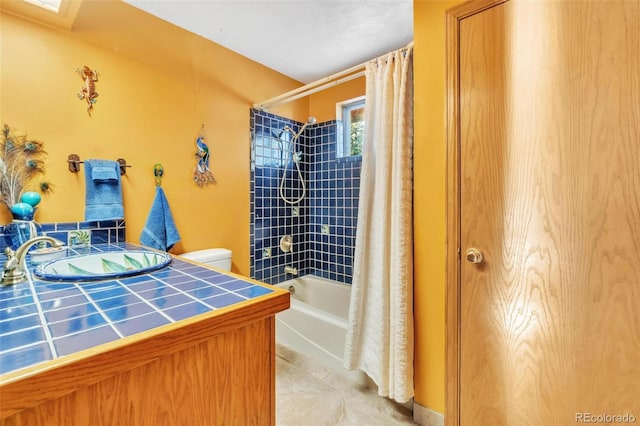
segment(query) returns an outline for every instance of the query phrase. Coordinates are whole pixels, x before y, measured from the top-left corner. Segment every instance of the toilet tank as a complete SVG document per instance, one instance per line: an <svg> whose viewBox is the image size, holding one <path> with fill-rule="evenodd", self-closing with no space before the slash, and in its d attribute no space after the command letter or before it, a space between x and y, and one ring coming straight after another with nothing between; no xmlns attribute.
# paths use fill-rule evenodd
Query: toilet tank
<svg viewBox="0 0 640 426"><path fill-rule="evenodd" d="M188 259L208 265L221 270L230 271L231 269L231 260L232 254L231 250L223 248L211 248L184 253L179 255Z"/></svg>

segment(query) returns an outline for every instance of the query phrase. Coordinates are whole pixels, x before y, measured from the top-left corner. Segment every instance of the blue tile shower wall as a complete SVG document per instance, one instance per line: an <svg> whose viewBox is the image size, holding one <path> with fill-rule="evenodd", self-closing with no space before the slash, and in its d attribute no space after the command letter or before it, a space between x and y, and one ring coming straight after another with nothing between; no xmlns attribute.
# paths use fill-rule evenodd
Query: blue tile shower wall
<svg viewBox="0 0 640 426"><path fill-rule="evenodd" d="M309 265L315 275L351 284L353 274L353 264L358 208L361 161L361 156L336 158L336 141L338 124L335 120L319 124L309 130L310 150L312 165L309 182L310 190L309 240L310 252Z"/></svg>
<svg viewBox="0 0 640 426"><path fill-rule="evenodd" d="M284 266L297 267L298 275L313 274L345 283L351 283L352 277L361 161L360 157L336 158L336 137L339 123L332 121L311 125L306 128L296 145L296 151L301 152L300 168L305 184L305 196L298 204L290 205L283 201L280 195L280 189L283 172L285 176L283 190L288 200L295 200L302 195L302 189L295 164L291 160L290 134L280 133L286 125L298 132L302 123L261 111L250 110L251 130L251 218L250 231L251 277L274 285L292 277L284 274ZM280 251L280 240L283 235L292 235L294 243L292 254Z"/></svg>
<svg viewBox="0 0 640 426"><path fill-rule="evenodd" d="M77 237L80 231L90 231L84 234L91 240L86 242L90 244L111 243L120 243L125 242L126 227L124 219L118 220L94 221L70 222L42 223L42 234L58 239L70 245L74 245L74 241L81 242ZM9 244L8 237L5 233L5 229L2 225L0 228L0 251L3 251Z"/></svg>
<svg viewBox="0 0 640 426"><path fill-rule="evenodd" d="M292 205L285 202L280 196L282 184L282 192L288 200L295 201L303 196L303 189L296 166L291 159L291 134L283 131L286 125L298 132L302 123L267 113L251 110L251 174L250 191L251 195L250 230L250 251L251 277L261 281L273 284L286 280L284 266L296 267L300 276L309 273L307 265L308 251L307 237L308 199L306 195L299 203ZM296 145L296 151L303 153L298 166L306 186L308 178L307 137L302 134ZM280 249L280 240L285 235L292 235L293 247L291 252L285 252ZM304 193L308 191L305 186Z"/></svg>

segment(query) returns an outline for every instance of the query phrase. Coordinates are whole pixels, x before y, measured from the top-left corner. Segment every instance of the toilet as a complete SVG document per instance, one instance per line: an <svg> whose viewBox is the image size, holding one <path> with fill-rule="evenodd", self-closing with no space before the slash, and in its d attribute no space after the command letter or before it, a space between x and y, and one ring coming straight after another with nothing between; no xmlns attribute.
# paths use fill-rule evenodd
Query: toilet
<svg viewBox="0 0 640 426"><path fill-rule="evenodd" d="M224 248L211 248L183 253L180 256L221 270L227 271L231 271L231 263L232 251Z"/></svg>

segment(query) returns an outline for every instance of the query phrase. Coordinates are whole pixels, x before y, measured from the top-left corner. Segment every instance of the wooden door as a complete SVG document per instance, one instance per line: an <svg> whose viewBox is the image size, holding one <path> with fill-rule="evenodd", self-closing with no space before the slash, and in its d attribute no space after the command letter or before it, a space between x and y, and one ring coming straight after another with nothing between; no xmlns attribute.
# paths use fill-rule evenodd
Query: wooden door
<svg viewBox="0 0 640 426"><path fill-rule="evenodd" d="M448 399L448 424L477 425L567 425L586 422L596 416L626 416L640 423L640 1L514 1L474 1L452 12L450 67L453 130L450 138L451 172L450 240L458 243L450 248L449 305L449 348L457 347L449 360L453 396ZM470 248L476 248L484 255L483 263L472 263L465 258Z"/></svg>

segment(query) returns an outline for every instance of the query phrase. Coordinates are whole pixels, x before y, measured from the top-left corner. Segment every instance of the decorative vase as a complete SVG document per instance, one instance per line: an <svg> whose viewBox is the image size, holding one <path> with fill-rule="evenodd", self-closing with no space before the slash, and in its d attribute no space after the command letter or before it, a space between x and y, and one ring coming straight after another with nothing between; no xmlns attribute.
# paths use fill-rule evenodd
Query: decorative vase
<svg viewBox="0 0 640 426"><path fill-rule="evenodd" d="M4 230L8 246L15 250L28 240L42 234L42 226L33 220L23 220L15 219L10 223L5 225Z"/></svg>
<svg viewBox="0 0 640 426"><path fill-rule="evenodd" d="M29 204L24 202L20 202L13 205L10 209L12 216L14 220L22 220L29 221L33 219L35 212L35 208Z"/></svg>

